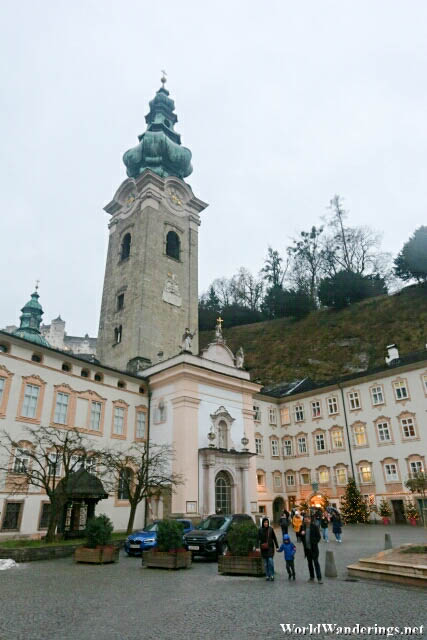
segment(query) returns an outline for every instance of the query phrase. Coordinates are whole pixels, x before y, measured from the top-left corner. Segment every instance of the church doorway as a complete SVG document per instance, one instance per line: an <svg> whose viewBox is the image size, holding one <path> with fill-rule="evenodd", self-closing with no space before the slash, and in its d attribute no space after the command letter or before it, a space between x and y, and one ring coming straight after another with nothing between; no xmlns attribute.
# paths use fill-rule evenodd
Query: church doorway
<svg viewBox="0 0 427 640"><path fill-rule="evenodd" d="M232 485L230 475L224 471L220 471L215 478L215 509L216 513L228 514L232 514L231 485Z"/></svg>
<svg viewBox="0 0 427 640"><path fill-rule="evenodd" d="M273 522L274 524L278 524L282 513L285 507L285 503L283 498L281 497L276 497L273 502Z"/></svg>

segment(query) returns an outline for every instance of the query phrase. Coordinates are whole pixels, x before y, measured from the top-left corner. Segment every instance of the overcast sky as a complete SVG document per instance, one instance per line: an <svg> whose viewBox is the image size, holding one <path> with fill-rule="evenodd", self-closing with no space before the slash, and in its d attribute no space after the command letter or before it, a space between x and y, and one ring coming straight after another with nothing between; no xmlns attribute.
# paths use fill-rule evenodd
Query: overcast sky
<svg viewBox="0 0 427 640"><path fill-rule="evenodd" d="M415 228L426 223L427 113L427 2L398 0L226 1L67 0L2 0L0 53L1 143L1 289L0 326L18 322L21 308L39 280L45 323L61 313L70 335L97 334L107 243L107 214L102 210L126 176L121 154L137 143L137 135L145 130L144 114L160 83L160 69L166 69L183 144L192 150L194 173L187 179L196 195L210 204L202 214L199 253L199 287L202 292L215 277L232 275L242 264L257 273L261 266L269 244L282 252L295 234L318 223L334 193L342 194L352 224L368 224L384 232L383 248L396 254Z"/></svg>

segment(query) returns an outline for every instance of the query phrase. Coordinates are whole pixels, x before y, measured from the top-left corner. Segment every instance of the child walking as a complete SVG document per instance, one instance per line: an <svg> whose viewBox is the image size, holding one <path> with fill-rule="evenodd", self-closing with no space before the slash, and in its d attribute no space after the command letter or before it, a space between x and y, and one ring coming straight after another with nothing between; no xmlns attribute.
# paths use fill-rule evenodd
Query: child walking
<svg viewBox="0 0 427 640"><path fill-rule="evenodd" d="M296 551L296 546L292 543L289 535L284 533L283 538L283 542L277 552L284 552L284 558L286 563L286 567L288 574L288 579L291 580L291 579L295 580L295 570L294 559Z"/></svg>

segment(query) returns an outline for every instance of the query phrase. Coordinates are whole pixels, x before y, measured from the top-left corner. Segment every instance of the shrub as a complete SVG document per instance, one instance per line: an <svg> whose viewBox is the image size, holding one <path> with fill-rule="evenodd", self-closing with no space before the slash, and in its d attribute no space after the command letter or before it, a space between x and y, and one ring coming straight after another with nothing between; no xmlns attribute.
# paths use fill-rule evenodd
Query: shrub
<svg viewBox="0 0 427 640"><path fill-rule="evenodd" d="M237 556L247 556L256 547L258 540L258 530L254 522L245 521L233 524L228 534L227 539L228 544L231 554Z"/></svg>
<svg viewBox="0 0 427 640"><path fill-rule="evenodd" d="M158 523L157 536L157 547L159 551L164 551L166 552L182 548L183 544L183 524L174 520L163 520Z"/></svg>
<svg viewBox="0 0 427 640"><path fill-rule="evenodd" d="M88 541L87 546L90 548L95 548L98 546L103 546L111 543L111 537L113 530L113 525L110 519L104 513L88 520L85 533Z"/></svg>

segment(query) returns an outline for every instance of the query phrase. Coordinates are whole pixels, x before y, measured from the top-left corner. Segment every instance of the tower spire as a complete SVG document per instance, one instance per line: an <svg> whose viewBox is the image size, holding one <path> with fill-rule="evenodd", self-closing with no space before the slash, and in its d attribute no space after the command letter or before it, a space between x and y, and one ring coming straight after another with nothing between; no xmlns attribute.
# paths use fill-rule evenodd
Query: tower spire
<svg viewBox="0 0 427 640"><path fill-rule="evenodd" d="M38 293L39 284L39 280L36 280L35 290L31 295L30 299L21 310L20 323L20 327L13 334L43 346L50 346L46 339L41 335L40 326L43 313L43 309L41 305L38 301L40 297Z"/></svg>

